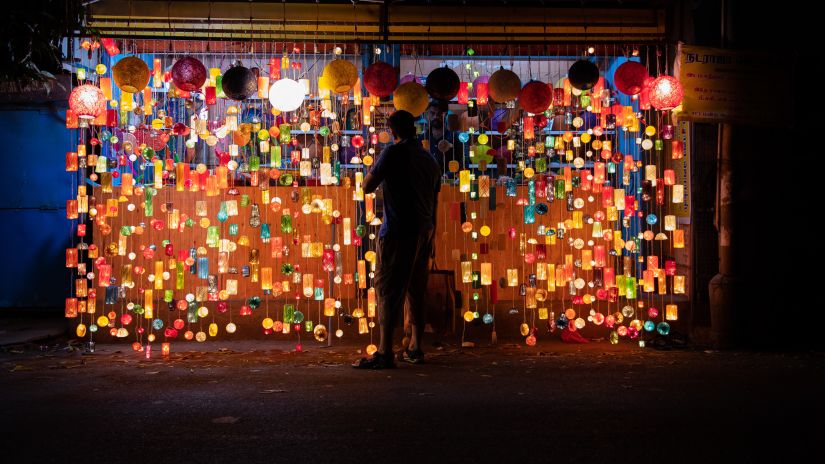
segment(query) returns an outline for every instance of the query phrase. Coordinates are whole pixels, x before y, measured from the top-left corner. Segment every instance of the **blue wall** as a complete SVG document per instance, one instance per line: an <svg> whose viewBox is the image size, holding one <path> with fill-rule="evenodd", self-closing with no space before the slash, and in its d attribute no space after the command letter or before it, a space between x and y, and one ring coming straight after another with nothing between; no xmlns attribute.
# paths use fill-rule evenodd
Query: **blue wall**
<svg viewBox="0 0 825 464"><path fill-rule="evenodd" d="M0 308L17 307L61 307L69 291L70 272L63 266L71 232L71 222L65 218L65 201L72 197L71 176L65 172L65 153L71 148L71 132L65 128L65 107L38 107L28 108L0 109L0 129L3 133L2 152L3 168L0 172L0 237L3 253L0 269Z"/></svg>

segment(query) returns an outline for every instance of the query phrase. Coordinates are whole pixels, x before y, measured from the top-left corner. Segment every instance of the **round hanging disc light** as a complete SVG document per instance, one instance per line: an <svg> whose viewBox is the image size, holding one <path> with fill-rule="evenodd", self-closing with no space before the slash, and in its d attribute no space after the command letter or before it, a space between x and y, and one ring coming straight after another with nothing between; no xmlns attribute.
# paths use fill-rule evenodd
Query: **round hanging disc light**
<svg viewBox="0 0 825 464"><path fill-rule="evenodd" d="M453 70L445 66L437 68L430 72L426 81L426 89L430 96L438 100L448 101L456 96L460 87L460 78Z"/></svg>
<svg viewBox="0 0 825 464"><path fill-rule="evenodd" d="M222 88L226 96L232 100L241 101L247 98L257 92L257 80L253 72L249 69L239 64L231 68L224 73L221 80Z"/></svg>
<svg viewBox="0 0 825 464"><path fill-rule="evenodd" d="M619 66L616 70L614 76L614 84L619 91L627 95L635 95L640 93L643 87L645 79L649 77L648 71L645 66L638 62L632 61L628 61Z"/></svg>
<svg viewBox="0 0 825 464"><path fill-rule="evenodd" d="M399 86L393 94L393 104L396 110L403 110L407 111L416 117L422 114L426 109L429 102L428 94L424 86L415 82L407 82Z"/></svg>
<svg viewBox="0 0 825 464"><path fill-rule="evenodd" d="M568 69L568 78L571 85L575 88L583 91L591 89L598 82L599 76L599 69L595 64L587 60L578 60Z"/></svg>
<svg viewBox="0 0 825 464"><path fill-rule="evenodd" d="M650 104L655 108L659 110L670 110L680 105L683 97L683 88L679 80L674 77L665 75L657 77L653 82L650 88Z"/></svg>
<svg viewBox="0 0 825 464"><path fill-rule="evenodd" d="M106 99L101 89L96 86L89 84L84 84L73 89L69 97L69 107L79 118L90 119L94 119L104 112L106 108Z"/></svg>
<svg viewBox="0 0 825 464"><path fill-rule="evenodd" d="M206 80L207 70L200 60L190 56L186 56L176 61L171 70L172 81L176 87L182 90L190 92L200 89Z"/></svg>
<svg viewBox="0 0 825 464"><path fill-rule="evenodd" d="M539 114L548 109L552 100L552 86L539 81L529 81L521 90L518 97L519 105L527 112L535 114Z"/></svg>
<svg viewBox="0 0 825 464"><path fill-rule="evenodd" d="M378 61L368 66L364 73L364 84L369 94L381 97L386 97L392 94L393 90L398 86L399 77L396 68L387 63Z"/></svg>
<svg viewBox="0 0 825 464"><path fill-rule="evenodd" d="M352 63L347 60L341 59L337 59L328 63L323 70L323 76L325 76L325 82L329 89L336 93L346 93L354 87L358 79L358 73L356 68Z"/></svg>
<svg viewBox="0 0 825 464"><path fill-rule="evenodd" d="M502 67L491 75L488 82L488 88L489 94L496 102L505 102L515 99L518 95L521 89L521 81L517 74L510 70L507 70Z"/></svg>
<svg viewBox="0 0 825 464"><path fill-rule="evenodd" d="M269 99L274 109L285 112L293 111L300 107L304 100L305 95L304 88L301 84L294 80L286 78L279 80L272 84L269 90Z"/></svg>
<svg viewBox="0 0 825 464"><path fill-rule="evenodd" d="M150 77L150 72L146 63L138 57L130 56L122 59L117 62L112 69L114 82L122 91L130 93L136 93L141 91L148 85Z"/></svg>

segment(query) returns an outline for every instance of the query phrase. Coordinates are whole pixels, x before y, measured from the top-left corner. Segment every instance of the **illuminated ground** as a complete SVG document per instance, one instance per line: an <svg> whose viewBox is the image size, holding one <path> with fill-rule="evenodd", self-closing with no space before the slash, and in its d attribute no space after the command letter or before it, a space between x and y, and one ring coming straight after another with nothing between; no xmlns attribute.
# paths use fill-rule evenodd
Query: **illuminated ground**
<svg viewBox="0 0 825 464"><path fill-rule="evenodd" d="M532 348L506 343L493 347L431 349L427 366L404 365L393 371L358 372L347 365L358 356L355 346L324 348L305 342L303 354L293 352L294 344L253 341L175 345L178 350L167 360L146 360L127 345L100 345L93 355L67 350L65 342L42 348L31 344L0 352L0 411L4 462L274 462L411 462L416 455L428 458L420 462L611 462L790 461L816 446L822 429L825 358L822 354L775 354L692 351L657 351L626 344L593 343L582 346L549 341Z"/></svg>

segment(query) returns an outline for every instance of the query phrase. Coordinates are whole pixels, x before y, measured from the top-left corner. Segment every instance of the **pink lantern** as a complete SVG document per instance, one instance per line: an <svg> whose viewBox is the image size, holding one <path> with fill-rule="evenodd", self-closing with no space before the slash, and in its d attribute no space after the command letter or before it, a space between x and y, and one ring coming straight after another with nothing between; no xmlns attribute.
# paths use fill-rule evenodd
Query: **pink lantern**
<svg viewBox="0 0 825 464"><path fill-rule="evenodd" d="M84 84L74 89L71 93L69 99L69 106L76 116L83 119L94 119L101 115L106 110L106 99L101 89L91 84Z"/></svg>
<svg viewBox="0 0 825 464"><path fill-rule="evenodd" d="M654 80L650 88L650 102L653 107L659 110L670 110L680 105L684 94L682 86L676 77L668 76L660 76Z"/></svg>

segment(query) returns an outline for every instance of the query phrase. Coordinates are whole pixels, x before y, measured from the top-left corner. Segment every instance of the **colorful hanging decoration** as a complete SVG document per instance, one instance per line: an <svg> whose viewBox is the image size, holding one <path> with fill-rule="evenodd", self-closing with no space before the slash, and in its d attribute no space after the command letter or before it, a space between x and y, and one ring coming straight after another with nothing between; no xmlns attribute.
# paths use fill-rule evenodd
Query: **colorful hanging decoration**
<svg viewBox="0 0 825 464"><path fill-rule="evenodd" d="M433 99L445 101L452 100L458 93L460 86L460 79L456 72L445 66L436 68L427 76L426 83L426 89L428 93Z"/></svg>
<svg viewBox="0 0 825 464"><path fill-rule="evenodd" d="M521 81L518 75L512 71L502 67L491 75L488 82L489 96L498 102L506 102L515 99L518 95L521 89Z"/></svg>
<svg viewBox="0 0 825 464"><path fill-rule="evenodd" d="M117 87L125 92L132 93L136 93L142 90L148 85L150 77L150 72L146 63L138 57L128 56L118 61L112 69L112 76Z"/></svg>
<svg viewBox="0 0 825 464"><path fill-rule="evenodd" d="M424 86L415 82L408 82L400 85L393 93L393 104L396 110L404 110L409 112L416 117L422 114L426 109L429 103L428 94Z"/></svg>
<svg viewBox="0 0 825 464"><path fill-rule="evenodd" d="M578 60L568 69L568 76L570 84L575 88L582 91L591 89L595 86L599 78L599 70L596 64L588 60Z"/></svg>
<svg viewBox="0 0 825 464"><path fill-rule="evenodd" d="M236 65L230 68L223 74L221 82L223 92L228 98L238 101L242 101L253 95L257 92L257 79L250 69L246 68L239 61Z"/></svg>
<svg viewBox="0 0 825 464"><path fill-rule="evenodd" d="M172 67L171 75L174 85L179 89L190 92L199 90L206 81L207 73L206 69L202 62L196 58L188 56L178 59Z"/></svg>
<svg viewBox="0 0 825 464"><path fill-rule="evenodd" d="M649 76L647 68L639 62L631 61L627 61L619 66L614 73L614 84L619 91L627 95L636 95L640 93L643 87L645 81Z"/></svg>
<svg viewBox="0 0 825 464"><path fill-rule="evenodd" d="M650 87L650 104L655 108L659 110L670 110L680 105L682 101L684 92L681 83L673 76L660 76L653 81Z"/></svg>
<svg viewBox="0 0 825 464"><path fill-rule="evenodd" d="M599 74L599 65L586 59L575 62L565 77L548 75L557 86L531 80L522 87L520 75L504 68L484 77L491 64L467 55L455 71L438 63L422 85L413 74L399 85L396 68L379 61L363 69L364 96L355 59L332 52L323 72L301 63L308 57L295 47L279 50L276 56L255 56L268 66L253 70L212 57L152 56L152 70L139 58L127 55L108 70L110 41L100 51L89 41L89 53L77 70L81 84L70 92L67 125L76 139L65 155L65 169L79 181L65 208L73 229L73 243L65 251L65 266L73 271L71 291L64 307L78 337L126 339L145 356L168 355L176 344L236 336L242 324L278 337L326 342L343 337L360 337L370 353L381 297L375 290L377 233L382 221L379 197L362 190L365 177L391 139L386 117L398 108L421 116L432 98L451 101L444 119L420 118L417 123L423 146L443 165L436 248L438 266L455 271L458 315L467 333L485 331L495 339L496 318L512 318L527 346L553 334L576 343L593 334L617 343L622 339L642 340L646 333L668 336L679 319L678 298L690 291L687 273L678 261L690 241L677 213L689 199L689 179L677 170L690 151L686 128L673 120L684 93L678 80L629 61L618 68L612 82Z"/></svg>
<svg viewBox="0 0 825 464"><path fill-rule="evenodd" d="M520 91L518 97L519 104L526 112L537 114L542 113L548 109L552 101L552 86L539 81L530 81Z"/></svg>
<svg viewBox="0 0 825 464"><path fill-rule="evenodd" d="M397 69L385 62L378 61L368 66L364 72L364 85L370 95L374 95L382 98L391 95L397 86L399 79Z"/></svg>

